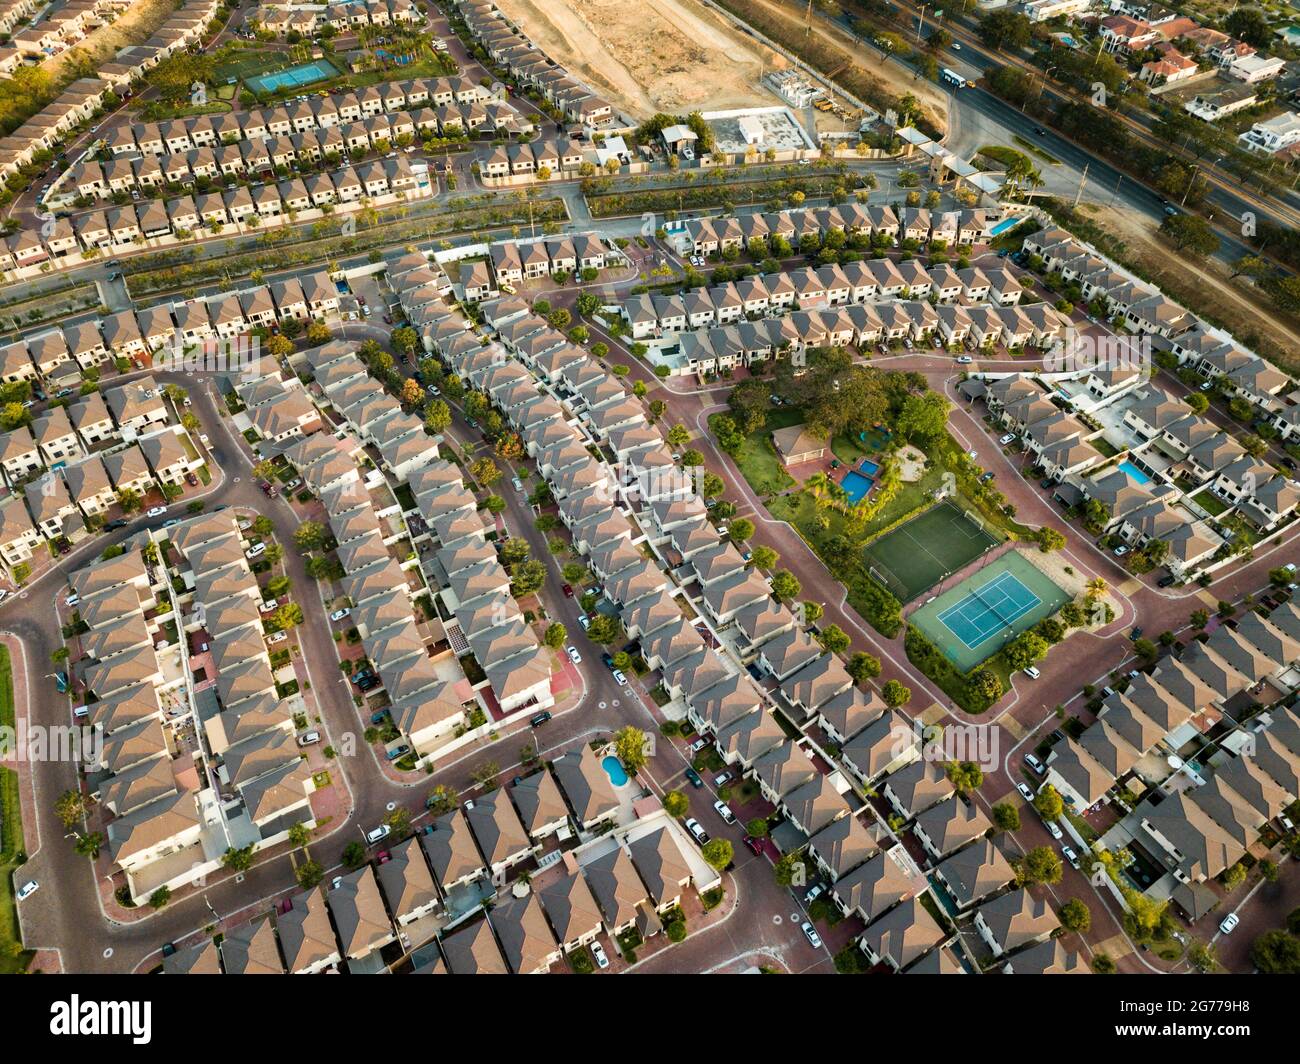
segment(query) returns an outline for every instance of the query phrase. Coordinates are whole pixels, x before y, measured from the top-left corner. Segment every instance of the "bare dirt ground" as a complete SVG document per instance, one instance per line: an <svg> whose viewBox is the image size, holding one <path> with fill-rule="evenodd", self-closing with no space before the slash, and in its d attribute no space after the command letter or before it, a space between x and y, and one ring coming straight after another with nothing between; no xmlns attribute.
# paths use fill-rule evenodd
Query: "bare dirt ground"
<svg viewBox="0 0 1300 1064"><path fill-rule="evenodd" d="M1172 297L1195 311L1217 321L1244 342L1252 334L1260 339L1255 348L1289 371L1298 365L1293 348L1298 323L1281 314L1244 277L1230 278L1230 271L1220 262L1209 260L1199 262L1183 257L1159 235L1151 220L1135 212L1113 208L1105 211L1093 206L1093 221L1126 243L1149 277Z"/></svg>
<svg viewBox="0 0 1300 1064"><path fill-rule="evenodd" d="M67 66L89 59L97 64L108 60L124 47L147 40L175 10L175 4L167 0L138 0L119 15L113 23L95 30L77 45L45 62L44 68L57 83L67 76Z"/></svg>
<svg viewBox="0 0 1300 1064"><path fill-rule="evenodd" d="M762 72L787 65L783 59L737 32L724 19L691 0L500 0L497 4L541 49L634 118L646 118L659 111L671 113L775 105L779 100L758 84Z"/></svg>

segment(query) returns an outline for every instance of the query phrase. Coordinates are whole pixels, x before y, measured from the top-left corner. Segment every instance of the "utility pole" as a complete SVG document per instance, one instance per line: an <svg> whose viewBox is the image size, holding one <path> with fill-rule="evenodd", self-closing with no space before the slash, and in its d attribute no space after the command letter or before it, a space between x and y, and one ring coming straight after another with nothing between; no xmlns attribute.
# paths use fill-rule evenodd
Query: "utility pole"
<svg viewBox="0 0 1300 1064"><path fill-rule="evenodd" d="M1184 206L1193 185L1197 170L1199 169L1200 164L1198 163L1193 165L1184 194L1180 201L1180 207Z"/></svg>
<svg viewBox="0 0 1300 1064"><path fill-rule="evenodd" d="M1086 183L1087 174L1090 163L1086 163L1084 168L1076 195L1071 209L1077 209Z"/></svg>
<svg viewBox="0 0 1300 1064"><path fill-rule="evenodd" d="M929 4L928 3L921 5L920 14L918 20L916 39L920 43L922 28L923 30L924 16L925 12Z"/></svg>

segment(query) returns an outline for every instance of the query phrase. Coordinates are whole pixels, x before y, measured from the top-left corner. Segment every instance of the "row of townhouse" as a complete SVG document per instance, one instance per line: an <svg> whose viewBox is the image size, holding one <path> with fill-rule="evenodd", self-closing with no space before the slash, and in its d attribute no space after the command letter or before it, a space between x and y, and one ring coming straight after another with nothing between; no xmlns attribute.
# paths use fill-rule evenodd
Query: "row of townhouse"
<svg viewBox="0 0 1300 1064"><path fill-rule="evenodd" d="M339 290L324 270L205 298L160 304L140 310L126 310L22 338L0 348L0 379L7 383L25 380L49 388L75 384L83 372L118 357L139 361L144 355L177 354L211 339L229 340L258 328L268 329L280 321L324 318L339 309ZM162 410L161 394L150 377L144 387L153 403L150 408ZM105 392L106 398L139 392L139 388L125 386ZM118 422L122 428L140 428L133 414ZM99 443L103 435L95 435L87 444Z"/></svg>
<svg viewBox="0 0 1300 1064"><path fill-rule="evenodd" d="M123 48L111 62L99 66L95 77L78 79L63 89L55 100L9 135L0 138L0 178L8 178L36 161L41 153L50 152L64 137L99 111L110 94L121 91L166 58L200 41L220 6L218 0L185 0L146 43Z"/></svg>
<svg viewBox="0 0 1300 1064"><path fill-rule="evenodd" d="M488 90L465 76L384 82L350 93L311 96L269 107L148 123L122 124L105 134L104 147L115 157L159 157L187 153L195 149L292 136L297 133L343 129L386 116L391 119L421 117L424 123L417 128L449 133L490 124L489 131L501 128L498 113L485 110L490 103L511 112L515 108L493 97ZM406 124L398 132L414 132ZM479 108L468 112L461 109L475 105Z"/></svg>
<svg viewBox="0 0 1300 1064"><path fill-rule="evenodd" d="M421 26L426 21L423 12L410 0L355 0L350 3L304 6L288 4L261 6L248 20L259 28L278 35L286 35L294 31L304 36L314 36L327 26L340 34L360 27L396 25Z"/></svg>
<svg viewBox="0 0 1300 1064"><path fill-rule="evenodd" d="M1139 675L1122 691L1108 693L1096 720L1076 739L1056 746L1047 761L1046 778L1076 811L1094 807L1123 790L1141 797L1114 828L1160 872L1146 889L1159 898L1172 898L1193 918L1205 910L1205 881L1220 875L1254 848L1273 820L1300 795L1300 721L1279 703L1293 687L1300 656L1300 610L1288 602L1269 613L1251 612L1162 661L1149 675ZM1188 763L1187 751L1195 750L1195 762Z"/></svg>
<svg viewBox="0 0 1300 1064"><path fill-rule="evenodd" d="M1277 429L1281 439L1288 441L1300 439L1300 388L1291 377L1255 353L1244 350L1224 332L1205 323L1193 320L1191 327L1171 337L1171 349L1181 365L1189 367L1208 380L1213 381L1228 395L1246 400Z"/></svg>
<svg viewBox="0 0 1300 1064"><path fill-rule="evenodd" d="M176 567L184 592L169 594L167 569L140 549L73 575L70 581L79 613L89 630L78 638L86 657L73 670L87 698L74 716L105 735L101 760L91 773L92 788L108 818L105 832L111 858L125 872L133 899L144 901L159 887L178 889L217 867L212 844L233 829L262 847L284 839L288 817L311 825L311 778L293 739L295 702L281 703L276 694L258 609L261 593L244 557L245 545L232 515L212 514L170 529L168 537L186 565ZM194 722L191 710L198 709L203 741L188 750L169 734ZM150 637L149 627L171 621L181 630L181 645ZM220 809L220 826L198 815L199 808ZM176 616L172 605L188 602L188 616ZM201 660L205 677L196 684L193 669ZM174 757L198 764L173 763Z"/></svg>
<svg viewBox="0 0 1300 1064"><path fill-rule="evenodd" d="M873 304L851 304L825 309L800 310L781 317L760 319L678 334L678 353L670 363L678 374L711 373L815 347L877 344L898 341L920 343L937 342L949 347L988 347L999 343L1012 350L1031 344L1045 348L1057 340L1068 325L1068 319L1047 304L992 306L933 305L917 299Z"/></svg>
<svg viewBox="0 0 1300 1064"><path fill-rule="evenodd" d="M516 26L489 0L457 0L456 7L472 34L487 53L493 63L509 72L523 89L536 89L554 107L563 113L567 120L591 130L610 122L614 117L612 105L548 56Z"/></svg>
<svg viewBox="0 0 1300 1064"><path fill-rule="evenodd" d="M891 300L933 300L939 304L988 302L999 307L1018 305L1024 288L1005 266L986 271L976 266L958 270L944 264L927 269L915 259L896 262L888 257L764 274L756 274L734 282L684 290L679 293L644 294L627 300L619 309L635 340L746 320L794 310Z"/></svg>
<svg viewBox="0 0 1300 1064"><path fill-rule="evenodd" d="M389 144L389 137L414 131L413 119L405 115L392 119L386 116L347 126L283 137L198 148L179 154L84 162L70 170L63 188L63 200L95 200L155 190L206 187L314 167L334 165L346 154ZM357 199L357 186L367 195L381 196L391 192L408 192L417 182L407 155L393 155L284 181L267 183L270 190L280 189L280 198L298 210ZM251 195L259 196L255 185Z"/></svg>
<svg viewBox="0 0 1300 1064"><path fill-rule="evenodd" d="M103 518L120 491L129 490L144 496L158 486L179 485L203 463L184 430L167 424L168 414L157 391L146 394L149 377L102 394L91 393L67 407L55 406L32 423L0 436L0 470L14 494L7 500L0 537L0 557L9 568L30 561L36 546L64 537L76 541L86 535L87 523Z"/></svg>
<svg viewBox="0 0 1300 1064"><path fill-rule="evenodd" d="M553 705L549 655L541 648L509 591L511 581L486 538L490 530L457 467L439 458L437 443L418 418L403 412L399 402L376 389L350 344L334 343L306 354L320 399L348 422L361 446L372 446L393 479L409 484L416 506L403 520L418 550L440 548L426 573L417 556L403 564L421 577L405 596L396 590L409 581L388 555L387 542L402 535L383 536L375 514L364 491L359 490L355 461L323 437L293 445L284 454L309 484L321 487L346 578L344 585L364 644L387 693L394 722L421 756L429 755L468 719L466 713L476 706L474 691L487 687L503 712ZM431 661L410 612L409 597L427 589L437 591L454 621L443 626L451 654ZM457 660L471 652L486 677L478 686L468 682Z"/></svg>
<svg viewBox="0 0 1300 1064"><path fill-rule="evenodd" d="M489 253L492 271L488 286L466 284L466 298L473 303L494 296L502 284L517 285L525 281L562 274L571 276L586 268L602 269L621 261L621 254L594 233L582 233L570 236L523 241L505 241L492 244Z"/></svg>
<svg viewBox="0 0 1300 1064"><path fill-rule="evenodd" d="M478 161L480 174L485 177L500 177L515 175L544 173L557 176L575 175L587 158L578 142L565 138L553 138L527 142L497 145L485 151Z"/></svg>
<svg viewBox="0 0 1300 1064"><path fill-rule="evenodd" d="M692 219L686 223L678 242L682 250L704 255L735 249L744 249L751 240L771 240L780 236L795 248L807 237L822 239L832 232L840 232L848 236L865 235L892 243L907 240L922 242L939 239L955 244L971 244L987 240L997 219L996 212L984 209L966 209L941 214L922 208L904 208L900 213L885 205L865 205L854 202L832 207L793 209L774 213Z"/></svg>
<svg viewBox="0 0 1300 1064"><path fill-rule="evenodd" d="M285 224L303 210L333 210L337 205L353 210L372 202L406 201L431 195L433 189L412 167L404 154L321 174L165 200L154 200L105 209L90 210L60 220L40 248L12 266L29 266L46 261L57 265L94 248L109 252L162 238L186 239L204 229L216 232L226 225L252 226Z"/></svg>

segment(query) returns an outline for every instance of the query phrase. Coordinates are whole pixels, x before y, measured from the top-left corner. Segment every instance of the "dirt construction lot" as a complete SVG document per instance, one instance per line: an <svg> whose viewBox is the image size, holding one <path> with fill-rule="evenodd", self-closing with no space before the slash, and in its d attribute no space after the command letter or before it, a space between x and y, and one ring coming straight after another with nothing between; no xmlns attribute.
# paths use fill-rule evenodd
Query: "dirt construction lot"
<svg viewBox="0 0 1300 1064"><path fill-rule="evenodd" d="M783 59L742 34L694 0L497 0L499 6L540 48L633 118L643 119L657 112L680 113L778 104L778 99L759 85L761 72L788 65Z"/></svg>

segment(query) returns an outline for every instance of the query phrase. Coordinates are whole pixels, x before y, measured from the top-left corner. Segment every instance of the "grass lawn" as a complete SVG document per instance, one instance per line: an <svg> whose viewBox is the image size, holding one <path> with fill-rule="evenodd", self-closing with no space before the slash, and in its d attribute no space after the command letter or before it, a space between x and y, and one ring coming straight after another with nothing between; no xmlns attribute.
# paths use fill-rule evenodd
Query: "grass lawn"
<svg viewBox="0 0 1300 1064"><path fill-rule="evenodd" d="M11 768L0 768L0 814L3 818L0 839L0 975L21 973L26 967L31 955L17 950L20 941L13 882L15 874L20 866L16 860L17 854L25 854L18 776ZM15 714L11 663L8 648L0 645L0 727L11 728L15 727Z"/></svg>
<svg viewBox="0 0 1300 1064"><path fill-rule="evenodd" d="M769 416L766 427L749 435L734 460L752 489L759 495L771 495L795 486L795 482L785 471L771 441L771 430L798 423L802 415L796 411L774 411Z"/></svg>
<svg viewBox="0 0 1300 1064"><path fill-rule="evenodd" d="M831 441L831 448L834 456L847 466L855 467L862 458L872 457L876 452L865 445L854 436L845 434L841 434L834 437Z"/></svg>
<svg viewBox="0 0 1300 1064"><path fill-rule="evenodd" d="M1191 501L1197 504L1212 516L1221 516L1229 507L1225 502L1208 490L1204 490L1197 494L1190 497Z"/></svg>

